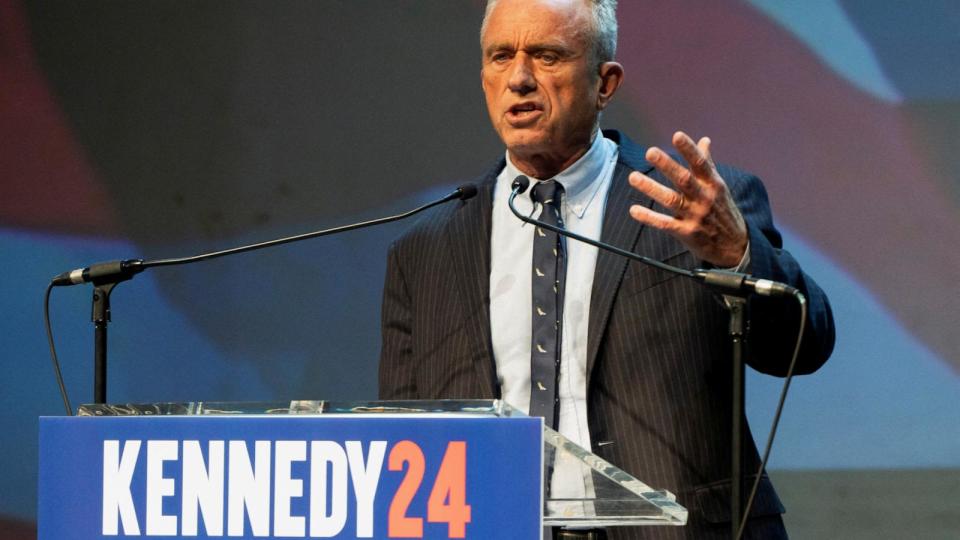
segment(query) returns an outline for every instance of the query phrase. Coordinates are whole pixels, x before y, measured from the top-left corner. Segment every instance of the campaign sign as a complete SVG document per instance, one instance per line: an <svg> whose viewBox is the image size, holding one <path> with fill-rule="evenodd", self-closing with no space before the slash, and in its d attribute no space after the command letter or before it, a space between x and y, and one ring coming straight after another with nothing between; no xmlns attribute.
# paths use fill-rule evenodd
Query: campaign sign
<svg viewBox="0 0 960 540"><path fill-rule="evenodd" d="M46 417L40 419L39 540L163 537L168 538L417 538L534 539L541 535L542 423L537 418L341 416L245 416L85 417Z"/></svg>

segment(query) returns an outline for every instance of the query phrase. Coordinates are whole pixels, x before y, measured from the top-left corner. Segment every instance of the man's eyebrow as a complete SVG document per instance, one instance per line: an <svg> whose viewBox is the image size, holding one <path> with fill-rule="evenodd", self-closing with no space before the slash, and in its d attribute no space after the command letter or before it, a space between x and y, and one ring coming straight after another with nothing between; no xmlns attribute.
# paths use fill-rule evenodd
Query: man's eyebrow
<svg viewBox="0 0 960 540"><path fill-rule="evenodd" d="M525 45L522 49L526 52L532 54L543 52L553 52L566 57L575 55L574 49L564 44L556 42L544 42L542 43L534 43ZM512 52L516 50L514 44L504 43L497 43L487 46L484 50L484 56L489 56L498 51L508 51Z"/></svg>
<svg viewBox="0 0 960 540"><path fill-rule="evenodd" d="M506 43L495 43L486 47L483 52L485 56L489 56L495 52L500 51L513 51L516 49L513 45Z"/></svg>
<svg viewBox="0 0 960 540"><path fill-rule="evenodd" d="M529 44L523 48L524 50L529 53L551 52L559 54L562 56L570 56L574 54L574 50L571 48L561 43L548 42L546 43L537 43Z"/></svg>

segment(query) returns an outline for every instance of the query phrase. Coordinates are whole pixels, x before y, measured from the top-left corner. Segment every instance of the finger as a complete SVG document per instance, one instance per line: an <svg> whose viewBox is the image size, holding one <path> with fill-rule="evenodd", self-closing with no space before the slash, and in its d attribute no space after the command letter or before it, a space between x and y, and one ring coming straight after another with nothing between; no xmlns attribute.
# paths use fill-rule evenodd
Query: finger
<svg viewBox="0 0 960 540"><path fill-rule="evenodd" d="M688 199L694 200L698 198L699 194L699 186L696 179L689 169L681 165L671 157L660 149L652 146L647 152L645 157L652 164L671 181L681 193L685 194Z"/></svg>
<svg viewBox="0 0 960 540"><path fill-rule="evenodd" d="M632 205L629 210L630 216L634 219L639 222L663 231L674 234L678 234L681 226L680 221L671 216L656 212L642 205Z"/></svg>
<svg viewBox="0 0 960 540"><path fill-rule="evenodd" d="M723 179L721 178L716 166L716 164L712 156L712 140L708 137L703 137L698 141L697 145L702 154L706 157L710 173L708 177L710 182L716 182L723 183Z"/></svg>
<svg viewBox="0 0 960 540"><path fill-rule="evenodd" d="M709 153L704 153L701 147L697 144L685 132L679 131L674 134L672 141L674 146L687 162L695 176L700 179L707 180L713 177L713 173L712 163L709 157Z"/></svg>
<svg viewBox="0 0 960 540"><path fill-rule="evenodd" d="M708 137L705 136L700 138L697 144L698 149L707 157L708 161L712 162L712 156L711 152L712 140Z"/></svg>
<svg viewBox="0 0 960 540"><path fill-rule="evenodd" d="M628 177L628 181L632 187L645 194L665 208L678 212L683 211L687 203L681 194L663 185L649 177L637 171L633 171Z"/></svg>

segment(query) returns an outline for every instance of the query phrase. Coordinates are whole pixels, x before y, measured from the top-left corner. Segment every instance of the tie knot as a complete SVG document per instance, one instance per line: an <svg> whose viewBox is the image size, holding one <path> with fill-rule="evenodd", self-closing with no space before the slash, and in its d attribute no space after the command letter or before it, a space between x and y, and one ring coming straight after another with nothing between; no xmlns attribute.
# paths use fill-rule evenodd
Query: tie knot
<svg viewBox="0 0 960 540"><path fill-rule="evenodd" d="M559 209L561 200L564 190L563 186L554 180L548 180L536 184L531 191L531 198L534 202Z"/></svg>

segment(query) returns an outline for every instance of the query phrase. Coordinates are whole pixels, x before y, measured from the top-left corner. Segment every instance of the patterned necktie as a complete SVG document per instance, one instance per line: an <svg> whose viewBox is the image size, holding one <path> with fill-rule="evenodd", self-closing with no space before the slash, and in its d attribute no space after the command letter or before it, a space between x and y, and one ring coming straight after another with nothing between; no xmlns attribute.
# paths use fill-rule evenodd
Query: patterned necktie
<svg viewBox="0 0 960 540"><path fill-rule="evenodd" d="M557 413L559 406L558 386L565 273L565 258L559 234L536 226L534 233L532 264L532 320L530 416L543 416L547 426L557 429ZM560 227L564 226L559 212L564 187L552 180L535 184L531 192L531 200L543 207L538 220Z"/></svg>

